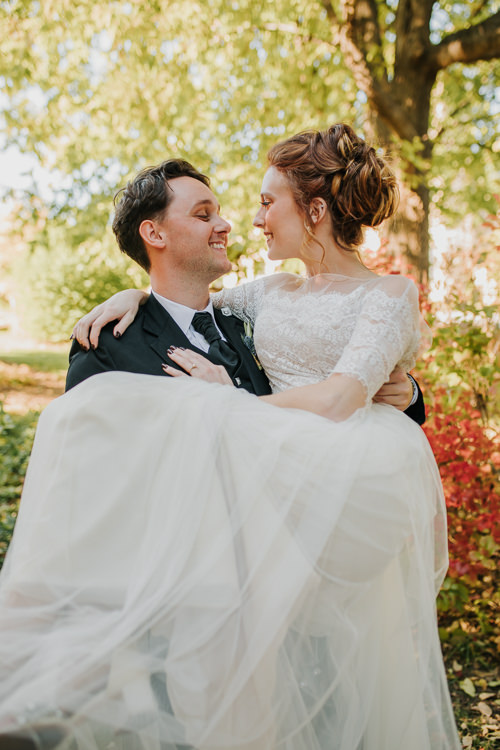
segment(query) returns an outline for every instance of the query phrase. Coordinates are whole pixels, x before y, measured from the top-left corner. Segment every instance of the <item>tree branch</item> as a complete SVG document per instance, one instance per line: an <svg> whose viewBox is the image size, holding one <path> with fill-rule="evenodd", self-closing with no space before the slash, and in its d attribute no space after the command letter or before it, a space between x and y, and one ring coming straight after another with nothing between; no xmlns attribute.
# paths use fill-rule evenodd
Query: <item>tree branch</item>
<svg viewBox="0 0 500 750"><path fill-rule="evenodd" d="M407 110L393 97L388 80L376 78L363 53L349 36L347 24L340 28L340 41L342 52L358 86L366 95L371 106L375 110L388 126L390 130L401 138L410 141L419 136L417 131L408 116Z"/></svg>
<svg viewBox="0 0 500 750"><path fill-rule="evenodd" d="M473 11L471 15L471 20L477 17L482 11L486 6L488 4L488 0L480 0L478 5Z"/></svg>
<svg viewBox="0 0 500 750"><path fill-rule="evenodd" d="M428 59L430 66L437 71L444 69L454 63L468 63L480 60L489 60L500 56L500 11L484 21L474 26L460 30L444 38L440 43L430 50Z"/></svg>
<svg viewBox="0 0 500 750"><path fill-rule="evenodd" d="M309 31L305 28L302 28L295 23L270 23L265 23L261 26L255 26L254 28L259 31L267 31L280 32L286 34L290 34L318 44L324 44L331 47L337 48L338 44L338 39L334 37L333 39L326 39L311 35Z"/></svg>
<svg viewBox="0 0 500 750"><path fill-rule="evenodd" d="M407 115L406 109L393 96L382 51L382 41L375 0L344 0L343 5L344 16L338 31L340 46L347 64L353 74L356 84L366 95L372 109L377 112L391 132L404 139L411 141L419 135Z"/></svg>
<svg viewBox="0 0 500 750"><path fill-rule="evenodd" d="M336 13L332 5L331 0L321 0L321 3L326 10L327 16L333 25L340 26L339 18L338 18Z"/></svg>
<svg viewBox="0 0 500 750"><path fill-rule="evenodd" d="M379 68L378 73L386 74L386 69L382 51L383 47L380 30L377 7L375 0L344 0L343 5L345 19L342 23L350 29L349 35L353 42L362 53L374 72L375 67Z"/></svg>
<svg viewBox="0 0 500 750"><path fill-rule="evenodd" d="M469 101L465 101L461 100L457 107L456 107L451 111L446 114L446 124L441 126L439 130L435 133L430 132L429 134L432 139L432 143L435 144L441 139L442 135L450 129L449 122L470 103L471 99L469 96ZM473 122L472 118L469 122ZM461 123L461 127L464 125Z"/></svg>
<svg viewBox="0 0 500 750"><path fill-rule="evenodd" d="M395 74L396 76L403 60L404 60L403 71L409 62L413 64L425 55L430 45L429 36L429 26L434 0L399 0L396 12L395 28L396 32L396 49Z"/></svg>

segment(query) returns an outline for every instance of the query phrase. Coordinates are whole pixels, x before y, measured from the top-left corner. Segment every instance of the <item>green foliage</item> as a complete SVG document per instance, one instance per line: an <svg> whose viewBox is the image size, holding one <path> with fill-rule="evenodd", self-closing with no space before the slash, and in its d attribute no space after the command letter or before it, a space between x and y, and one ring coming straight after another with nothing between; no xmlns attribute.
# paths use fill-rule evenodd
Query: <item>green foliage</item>
<svg viewBox="0 0 500 750"><path fill-rule="evenodd" d="M31 413L21 417L10 414L4 411L2 404L0 402L0 566L3 561L12 533L17 515L18 506L33 440L38 415Z"/></svg>
<svg viewBox="0 0 500 750"><path fill-rule="evenodd" d="M466 583L458 579L446 578L438 599L438 605L441 641L448 649L452 650L455 658L468 662L477 654L489 650L494 659L496 647L500 642L498 609L500 604L500 596L495 575L488 575L475 583Z"/></svg>
<svg viewBox="0 0 500 750"><path fill-rule="evenodd" d="M498 413L500 402L500 376L498 342L500 338L500 319L498 312L500 301L500 263L498 250L500 239L500 211L495 215L490 216L482 231L475 233L472 242L459 241L442 255L434 273L441 272L442 280L436 287L444 299L431 305L430 319L433 336L433 345L427 357L426 378L434 386L442 385L451 390L447 398L449 408L453 410L459 395L465 396L480 413L485 424Z"/></svg>
<svg viewBox="0 0 500 750"><path fill-rule="evenodd" d="M23 350L15 351L11 350L7 352L0 351L0 361L10 364L25 364L29 367L39 372L66 372L68 365L68 352L50 351L45 350L29 351Z"/></svg>
<svg viewBox="0 0 500 750"><path fill-rule="evenodd" d="M102 235L108 222L113 191L141 167L171 156L185 157L210 174L225 211L234 224L235 260L244 248L252 254L261 246L250 229L267 148L279 138L308 127L319 127L344 119L361 129L368 116L368 105L343 60L334 28L322 0L268 0L261 3L187 0L174 4L118 0L105 4L90 0L77 3L12 0L0 3L0 18L4 29L0 73L4 95L1 109L7 143L15 143L53 174L53 184L42 189L35 184L23 197L25 210L19 216L33 228L33 216L43 217L64 233L64 244L73 251L85 240ZM431 184L438 209L454 215L463 214L465 198L478 210L492 205L494 129L492 110L496 65L495 61L468 66L465 84L460 65L443 73L433 96L433 136L437 142ZM441 2L435 4L431 26L434 43L467 21L475 23L494 12L492 0L478 4ZM394 2L377 2L381 43L370 57L392 77L397 29ZM55 249L43 229L35 239L38 246ZM340 3L333 2L334 12L341 13Z"/></svg>
<svg viewBox="0 0 500 750"><path fill-rule="evenodd" d="M495 101L498 94L498 82L500 75L500 62L494 60L474 64L461 69L454 65L440 73L432 97L432 125L429 133L434 142L432 163L429 182L434 207L446 221L454 223L461 220L464 215L484 214L484 210L495 211L494 195L500 188L497 165L499 145L498 136L498 115Z"/></svg>
<svg viewBox="0 0 500 750"><path fill-rule="evenodd" d="M115 249L114 253L106 252L106 245L101 241L88 241L73 249L65 245L62 232L52 226L49 233L50 247L39 246L25 252L16 269L19 288L29 289L29 294L22 296L19 303L26 329L46 340L55 341L67 340L77 319L95 305L103 301L118 290L131 286L145 286L148 282L147 277L136 264L129 261Z"/></svg>
<svg viewBox="0 0 500 750"><path fill-rule="evenodd" d="M469 601L469 588L462 580L447 577L443 583L439 594L438 603L438 608L439 612L444 613L452 612L453 613L462 613L466 605ZM445 637L443 633L443 638Z"/></svg>
<svg viewBox="0 0 500 750"><path fill-rule="evenodd" d="M497 322L494 315L496 307L490 306L481 307L478 303L468 304L461 302L453 295L457 311L463 315L462 319L438 327L433 342L433 358L429 373L430 378L442 377L443 372L448 373L450 382L458 384L471 391L472 399L480 410L486 421L489 415L488 404L494 383L498 382L499 376L494 348L499 334Z"/></svg>
<svg viewBox="0 0 500 750"><path fill-rule="evenodd" d="M34 184L31 193L21 196L25 206L19 215L21 235L27 223L33 233L33 215L42 221L32 242L52 253L59 244L49 238L48 225L72 254L87 238L103 236L112 206L111 195L141 167L175 156L185 157L211 176L225 213L233 223L231 258L236 260L243 251L253 253L261 246L250 226L258 205L259 186L266 148L284 134L342 118L354 119L360 110L353 83L330 36L329 26L321 6L297 0L284 0L255 7L251 4L203 3L187 0L166 11L162 3L116 2L104 6L92 0L70 5L60 0L48 6L26 0L0 5L5 31L5 47L0 67L8 103L3 112L7 139L35 156L43 167L54 171L53 188L41 190ZM282 29L279 19L289 17L300 21ZM84 310L98 297L89 297Z"/></svg>

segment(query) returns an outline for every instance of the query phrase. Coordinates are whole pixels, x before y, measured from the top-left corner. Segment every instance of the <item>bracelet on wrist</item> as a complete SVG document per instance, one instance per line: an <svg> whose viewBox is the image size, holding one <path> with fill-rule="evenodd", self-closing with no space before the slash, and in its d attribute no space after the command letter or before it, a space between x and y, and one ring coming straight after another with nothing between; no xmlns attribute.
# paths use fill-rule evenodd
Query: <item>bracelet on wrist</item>
<svg viewBox="0 0 500 750"><path fill-rule="evenodd" d="M415 404L418 398L419 393L417 384L414 378L408 373L407 372L407 376L411 383L412 387L412 395L407 407L405 408L407 409Z"/></svg>

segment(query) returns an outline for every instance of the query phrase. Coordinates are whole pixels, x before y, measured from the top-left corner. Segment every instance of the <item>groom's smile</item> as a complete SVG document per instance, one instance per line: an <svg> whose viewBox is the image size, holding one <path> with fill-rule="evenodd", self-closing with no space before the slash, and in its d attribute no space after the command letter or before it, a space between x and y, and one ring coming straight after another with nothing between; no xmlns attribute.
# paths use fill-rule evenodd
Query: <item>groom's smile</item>
<svg viewBox="0 0 500 750"><path fill-rule="evenodd" d="M232 269L227 255L228 236L232 226L220 215L220 206L213 192L206 185L190 177L184 176L169 181L169 187L174 195L164 217L159 223L159 228L163 234L169 258L169 263L188 272L202 273L209 283Z"/></svg>

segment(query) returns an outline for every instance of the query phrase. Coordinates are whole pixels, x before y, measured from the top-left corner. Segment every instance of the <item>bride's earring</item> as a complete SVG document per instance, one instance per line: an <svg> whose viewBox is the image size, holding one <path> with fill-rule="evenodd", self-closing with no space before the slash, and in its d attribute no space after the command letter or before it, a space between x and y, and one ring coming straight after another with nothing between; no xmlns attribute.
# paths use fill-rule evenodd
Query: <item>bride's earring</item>
<svg viewBox="0 0 500 750"><path fill-rule="evenodd" d="M315 224L322 219L326 212L327 208L326 204L323 199L319 198L315 198L311 203L309 209L309 215L312 223Z"/></svg>

